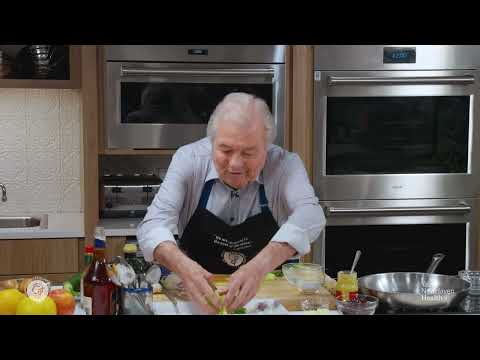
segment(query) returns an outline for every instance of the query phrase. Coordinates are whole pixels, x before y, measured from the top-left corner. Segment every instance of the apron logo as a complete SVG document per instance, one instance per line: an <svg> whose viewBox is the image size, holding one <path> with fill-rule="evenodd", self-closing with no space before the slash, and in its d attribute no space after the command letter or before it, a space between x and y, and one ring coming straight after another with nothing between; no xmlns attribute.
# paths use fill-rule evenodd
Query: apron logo
<svg viewBox="0 0 480 360"><path fill-rule="evenodd" d="M227 264L233 267L237 267L246 262L246 257L244 254L237 252L229 251L225 251L223 252L222 253L222 260Z"/></svg>

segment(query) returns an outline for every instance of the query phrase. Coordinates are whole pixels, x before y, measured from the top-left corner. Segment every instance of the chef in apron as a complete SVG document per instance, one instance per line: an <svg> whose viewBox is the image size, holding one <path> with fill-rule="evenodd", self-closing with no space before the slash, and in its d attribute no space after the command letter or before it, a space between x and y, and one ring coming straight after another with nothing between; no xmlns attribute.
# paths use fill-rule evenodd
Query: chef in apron
<svg viewBox="0 0 480 360"><path fill-rule="evenodd" d="M212 276L216 274L231 274L228 288L224 298L224 304L230 310L243 306L255 296L265 275L285 262L307 254L325 226L325 217L312 188L302 161L298 156L273 144L276 131L273 117L266 103L261 99L245 93L230 93L218 104L209 121L206 138L180 148L173 157L162 185L137 230L137 238L147 261L155 260L177 274L192 299L205 311L214 313L221 303L211 284Z"/></svg>

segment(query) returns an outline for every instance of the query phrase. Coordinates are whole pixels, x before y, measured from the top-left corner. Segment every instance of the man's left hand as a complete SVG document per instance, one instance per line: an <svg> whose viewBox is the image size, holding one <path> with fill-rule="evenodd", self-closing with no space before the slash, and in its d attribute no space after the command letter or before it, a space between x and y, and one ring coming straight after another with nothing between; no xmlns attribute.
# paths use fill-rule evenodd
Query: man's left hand
<svg viewBox="0 0 480 360"><path fill-rule="evenodd" d="M249 302L256 294L264 277L263 272L249 263L247 263L239 268L238 270L231 275L229 286L224 298L224 304L227 308L228 311L233 311Z"/></svg>

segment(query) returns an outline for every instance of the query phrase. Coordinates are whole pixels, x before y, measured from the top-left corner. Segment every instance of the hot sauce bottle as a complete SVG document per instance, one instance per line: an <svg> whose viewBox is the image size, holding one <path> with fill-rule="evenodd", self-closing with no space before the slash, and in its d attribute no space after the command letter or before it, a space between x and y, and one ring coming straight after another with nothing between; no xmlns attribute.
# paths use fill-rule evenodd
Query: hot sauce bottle
<svg viewBox="0 0 480 360"><path fill-rule="evenodd" d="M107 261L105 256L106 240L103 228L97 227L95 231L94 254L93 262L89 266L85 274L83 281L83 295L82 302L87 315L114 315L118 313L118 288L114 283L110 277L107 270Z"/></svg>

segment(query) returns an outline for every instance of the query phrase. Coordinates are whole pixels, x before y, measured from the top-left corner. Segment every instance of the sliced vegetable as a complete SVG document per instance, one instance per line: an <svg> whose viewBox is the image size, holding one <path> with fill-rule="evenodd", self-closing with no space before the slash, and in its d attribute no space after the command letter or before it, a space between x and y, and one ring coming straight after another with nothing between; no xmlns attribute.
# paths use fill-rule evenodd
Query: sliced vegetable
<svg viewBox="0 0 480 360"><path fill-rule="evenodd" d="M276 275L273 273L272 272L268 273L265 277L265 280L274 280L276 279Z"/></svg>

